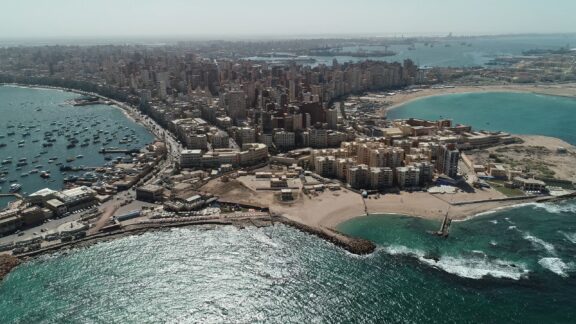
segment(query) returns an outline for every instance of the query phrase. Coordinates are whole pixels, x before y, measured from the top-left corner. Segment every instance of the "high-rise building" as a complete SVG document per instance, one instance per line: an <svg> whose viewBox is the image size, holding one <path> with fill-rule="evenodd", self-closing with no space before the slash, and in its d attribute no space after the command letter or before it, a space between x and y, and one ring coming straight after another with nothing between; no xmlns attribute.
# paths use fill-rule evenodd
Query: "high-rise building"
<svg viewBox="0 0 576 324"><path fill-rule="evenodd" d="M314 166L315 172L321 176L326 177L333 177L336 173L336 160L334 156L319 156L314 159Z"/></svg>
<svg viewBox="0 0 576 324"><path fill-rule="evenodd" d="M326 117L329 129L337 129L338 116L338 112L337 109L328 109L326 113Z"/></svg>
<svg viewBox="0 0 576 324"><path fill-rule="evenodd" d="M367 165L361 164L350 167L347 171L347 182L352 188L359 189L365 188L369 185L368 176L369 169Z"/></svg>
<svg viewBox="0 0 576 324"><path fill-rule="evenodd" d="M381 168L376 167L370 168L369 175L369 185L371 189L380 189L392 187L393 184L394 174L392 169L387 167Z"/></svg>
<svg viewBox="0 0 576 324"><path fill-rule="evenodd" d="M226 94L226 109L228 114L232 119L235 123L239 119L246 119L246 97L244 91L231 91Z"/></svg>
<svg viewBox="0 0 576 324"><path fill-rule="evenodd" d="M396 168L396 177L399 188L409 188L418 187L420 183L420 171L417 167L413 166L406 167L400 167Z"/></svg>
<svg viewBox="0 0 576 324"><path fill-rule="evenodd" d="M240 145L252 143L256 142L256 132L253 128L247 127L241 127L236 130L236 140Z"/></svg>
<svg viewBox="0 0 576 324"><path fill-rule="evenodd" d="M439 173L443 173L449 177L454 178L457 176L458 170L458 164L460 156L460 152L456 148L454 144L446 144L441 147L440 152L437 159L436 168Z"/></svg>
<svg viewBox="0 0 576 324"><path fill-rule="evenodd" d="M298 131L303 129L303 115L299 113L294 115L292 120L293 122L293 129L294 131Z"/></svg>
<svg viewBox="0 0 576 324"><path fill-rule="evenodd" d="M283 150L291 149L295 147L295 133L291 132L283 131L276 131L273 136L274 142L276 146L278 149Z"/></svg>

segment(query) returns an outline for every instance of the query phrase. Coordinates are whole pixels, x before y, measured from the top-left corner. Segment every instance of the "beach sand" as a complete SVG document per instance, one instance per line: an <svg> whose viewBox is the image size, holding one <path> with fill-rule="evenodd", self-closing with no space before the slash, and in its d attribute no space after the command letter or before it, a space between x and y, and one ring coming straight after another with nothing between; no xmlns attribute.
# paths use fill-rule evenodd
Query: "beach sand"
<svg viewBox="0 0 576 324"><path fill-rule="evenodd" d="M251 181L241 180L231 180L225 183L217 179L211 181L201 189L215 194L225 201L269 206L271 212L310 226L330 228L335 228L341 223L367 214L398 214L419 217L441 221L447 213L450 218L458 220L495 209L519 204L535 200L531 199L519 201L489 201L507 198L494 189L477 190L473 193L460 192L453 194L431 194L427 192L402 192L398 194L384 194L377 198L373 195L368 199L363 199L360 194L344 188L334 191L327 190L313 195L307 195L300 191L295 200L291 202L282 202L276 199L272 191L255 190L249 185ZM459 205L453 203L469 202L482 201L482 202Z"/></svg>
<svg viewBox="0 0 576 324"><path fill-rule="evenodd" d="M576 97L576 83L566 83L568 84L548 85L538 85L528 84L524 85L520 84L508 85L474 86L459 86L452 88L424 89L414 92L399 92L391 96L387 97L383 100L389 104L385 109L390 110L412 101L432 96L462 93L493 92L523 92L550 95L569 97Z"/></svg>

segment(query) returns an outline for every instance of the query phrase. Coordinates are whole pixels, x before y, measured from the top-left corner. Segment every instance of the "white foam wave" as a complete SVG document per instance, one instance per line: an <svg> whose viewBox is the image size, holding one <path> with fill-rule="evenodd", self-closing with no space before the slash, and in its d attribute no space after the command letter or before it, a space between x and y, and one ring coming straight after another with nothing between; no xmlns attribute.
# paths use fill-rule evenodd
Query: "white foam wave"
<svg viewBox="0 0 576 324"><path fill-rule="evenodd" d="M572 243L576 244L576 233L568 233L561 231L559 231L566 239Z"/></svg>
<svg viewBox="0 0 576 324"><path fill-rule="evenodd" d="M517 229L517 226L512 225L507 228L508 230L512 230Z"/></svg>
<svg viewBox="0 0 576 324"><path fill-rule="evenodd" d="M575 204L573 200L568 203L557 204L551 203L535 203L532 205L536 208L543 209L550 213L556 214L565 213L576 213L576 202Z"/></svg>
<svg viewBox="0 0 576 324"><path fill-rule="evenodd" d="M473 219L477 217L491 215L497 213L501 211L518 208L529 206L533 206L537 204L537 203L530 202L528 203L521 203L508 206L504 206L495 208L487 211L482 212L472 215L460 220L453 220L453 222L461 222Z"/></svg>
<svg viewBox="0 0 576 324"><path fill-rule="evenodd" d="M495 240L491 240L490 243L492 246L496 246L498 244Z"/></svg>
<svg viewBox="0 0 576 324"><path fill-rule="evenodd" d="M260 232L255 232L252 236L253 238L261 243L265 244L272 247L278 247L278 244L270 237L264 233Z"/></svg>
<svg viewBox="0 0 576 324"><path fill-rule="evenodd" d="M534 246L543 248L548 252L554 255L556 254L555 248L552 244L530 234L530 233L526 232L523 238L531 242Z"/></svg>
<svg viewBox="0 0 576 324"><path fill-rule="evenodd" d="M547 257L539 260L538 262L542 267L547 269L552 272L553 272L562 277L568 277L568 275L565 271L569 268L560 258L552 257Z"/></svg>
<svg viewBox="0 0 576 324"><path fill-rule="evenodd" d="M491 222L493 224L498 224L498 221L496 220L490 220L492 221L488 221Z"/></svg>
<svg viewBox="0 0 576 324"><path fill-rule="evenodd" d="M426 258L423 251L402 246L395 245L384 248L386 252L393 255L406 255L415 257L421 262L432 267L464 278L475 279L481 279L488 276L499 278L504 278L518 280L526 276L530 271L523 265L512 265L508 262L501 260L489 260L485 257L472 257L468 258L447 256L441 256L437 259Z"/></svg>

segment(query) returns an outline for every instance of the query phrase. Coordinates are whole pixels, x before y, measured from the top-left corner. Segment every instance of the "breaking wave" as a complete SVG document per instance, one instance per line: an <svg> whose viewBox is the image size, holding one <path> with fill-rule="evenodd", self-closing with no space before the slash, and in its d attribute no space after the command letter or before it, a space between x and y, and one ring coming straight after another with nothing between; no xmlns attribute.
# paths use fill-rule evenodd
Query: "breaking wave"
<svg viewBox="0 0 576 324"><path fill-rule="evenodd" d="M547 257L539 260L538 262L542 267L547 269L552 272L562 277L568 277L567 271L569 267L559 258L555 257Z"/></svg>
<svg viewBox="0 0 576 324"><path fill-rule="evenodd" d="M556 252L555 248L552 244L532 235L528 232L525 232L523 238L529 241L535 246L541 248L543 248L548 252L554 255L556 254Z"/></svg>
<svg viewBox="0 0 576 324"><path fill-rule="evenodd" d="M566 239L572 243L576 244L576 233L568 233L561 231L559 231Z"/></svg>
<svg viewBox="0 0 576 324"><path fill-rule="evenodd" d="M421 262L427 265L464 278L475 279L481 279L488 276L496 278L504 278L508 279L519 280L527 276L530 271L523 265L518 265L498 259L489 260L481 251L475 251L475 256L467 258L462 257L440 256L435 259L427 257L424 251L413 249L403 246L394 245L383 248L388 254L395 255L408 255L416 258Z"/></svg>
<svg viewBox="0 0 576 324"><path fill-rule="evenodd" d="M543 209L548 212L551 213L555 214L566 213L576 213L576 204L573 200L565 203L556 204L554 203L533 203L532 205L536 208Z"/></svg>

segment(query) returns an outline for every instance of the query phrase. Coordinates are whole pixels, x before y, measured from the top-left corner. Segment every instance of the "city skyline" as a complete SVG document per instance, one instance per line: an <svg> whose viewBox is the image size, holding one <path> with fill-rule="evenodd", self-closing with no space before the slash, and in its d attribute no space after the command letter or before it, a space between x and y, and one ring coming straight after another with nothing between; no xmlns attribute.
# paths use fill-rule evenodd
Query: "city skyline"
<svg viewBox="0 0 576 324"><path fill-rule="evenodd" d="M2 3L4 13L0 22L0 39L29 38L170 37L217 38L274 37L334 35L407 36L467 35L538 33L569 33L576 30L576 24L569 16L576 7L576 3L563 0L540 3L513 0L503 3L495 1L444 1L440 4L413 0L400 2L364 0L354 6L322 0L312 3L299 0L273 4L260 0L252 0L240 3L228 1L214 3L174 0L159 1L107 0L97 2L62 0L43 2L23 1Z"/></svg>

